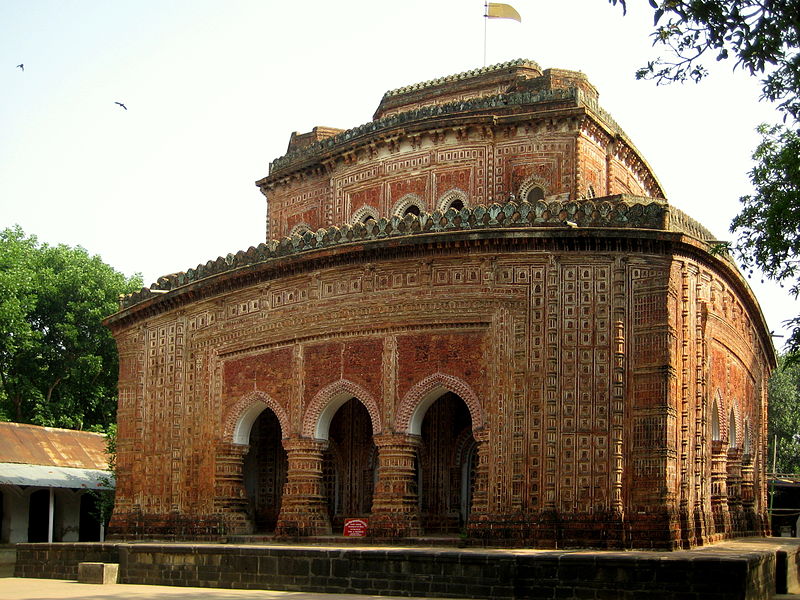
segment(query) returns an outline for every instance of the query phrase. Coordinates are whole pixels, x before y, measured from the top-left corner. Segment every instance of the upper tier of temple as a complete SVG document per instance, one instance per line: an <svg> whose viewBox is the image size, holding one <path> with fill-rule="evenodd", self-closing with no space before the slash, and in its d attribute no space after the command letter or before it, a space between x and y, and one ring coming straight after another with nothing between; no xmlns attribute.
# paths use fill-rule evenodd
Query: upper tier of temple
<svg viewBox="0 0 800 600"><path fill-rule="evenodd" d="M529 60L518 60L386 91L371 122L346 130L320 126L307 133L292 133L287 153L270 164L269 174L256 183L268 200L267 239L275 239L299 232L387 217L515 200L580 200L625 194L662 199L665 195L653 171L615 120L598 105L598 92L583 73L558 69L543 69Z"/></svg>

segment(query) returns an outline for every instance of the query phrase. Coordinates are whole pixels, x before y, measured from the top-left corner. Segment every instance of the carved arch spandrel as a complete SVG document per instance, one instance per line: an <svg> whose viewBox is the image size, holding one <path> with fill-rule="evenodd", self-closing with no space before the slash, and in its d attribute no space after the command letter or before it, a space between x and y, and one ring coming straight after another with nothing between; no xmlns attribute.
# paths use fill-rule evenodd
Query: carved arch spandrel
<svg viewBox="0 0 800 600"><path fill-rule="evenodd" d="M529 193L535 188L540 188L542 191L542 199L548 195L549 186L545 180L539 176L534 174L527 177L520 185L518 191L518 197L520 201L526 200Z"/></svg>
<svg viewBox="0 0 800 600"><path fill-rule="evenodd" d="M367 205L363 205L353 213L350 219L350 224L353 225L360 223L365 222L367 218L371 218L377 221L379 218L379 214L377 210L373 207Z"/></svg>
<svg viewBox="0 0 800 600"><path fill-rule="evenodd" d="M338 409L351 398L355 398L363 404L367 410L372 424L373 435L379 435L382 431L382 426L379 408L372 395L361 386L349 380L342 379L328 385L319 391L310 402L303 417L301 435L308 438L327 439L330 423Z"/></svg>
<svg viewBox="0 0 800 600"><path fill-rule="evenodd" d="M312 227L308 223L304 222L300 222L293 226L289 232L288 237L295 235L301 235L307 231L313 231Z"/></svg>
<svg viewBox="0 0 800 600"><path fill-rule="evenodd" d="M455 201L460 200L463 207L469 206L468 197L467 193L458 188L451 188L440 196L436 206L438 210L444 213Z"/></svg>
<svg viewBox="0 0 800 600"><path fill-rule="evenodd" d="M223 434L223 439L235 444L248 445L250 433L253 424L264 409L268 408L272 410L278 419L280 425L282 438L287 438L290 430L288 414L281 405L264 392L258 391L253 391L244 396L230 408L224 421Z"/></svg>
<svg viewBox="0 0 800 600"><path fill-rule="evenodd" d="M395 204L392 210L391 214L402 219L405 215L405 211L412 206L417 207L421 212L427 211L427 206L425 200L417 194L409 193L401 197Z"/></svg>
<svg viewBox="0 0 800 600"><path fill-rule="evenodd" d="M421 431L421 426L425 413L432 403L444 393L449 392L457 394L467 405L472 421L472 431L482 430L486 425L486 417L478 396L467 383L456 377L438 372L425 378L413 386L402 399L398 408L395 425L397 432L420 435Z"/></svg>

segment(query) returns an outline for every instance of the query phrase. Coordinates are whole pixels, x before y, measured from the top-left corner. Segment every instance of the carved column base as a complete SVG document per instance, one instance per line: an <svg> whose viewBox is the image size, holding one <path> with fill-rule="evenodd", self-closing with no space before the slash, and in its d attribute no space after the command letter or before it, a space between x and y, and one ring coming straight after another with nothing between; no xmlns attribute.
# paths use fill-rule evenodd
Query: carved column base
<svg viewBox="0 0 800 600"><path fill-rule="evenodd" d="M731 531L731 519L728 507L727 472L727 453L721 441L715 439L712 443L711 493L711 508L714 526L712 541L716 541L722 538Z"/></svg>
<svg viewBox="0 0 800 600"><path fill-rule="evenodd" d="M235 534L245 534L253 532L253 526L248 516L248 501L244 483L244 457L249 450L249 446L227 443L221 443L218 448L216 459L216 473L214 505L214 509L219 517L219 522L222 529L218 533Z"/></svg>
<svg viewBox="0 0 800 600"><path fill-rule="evenodd" d="M475 476L472 491L472 499L468 524L468 530L470 523L474 522L485 521L489 513L488 486L490 451L491 450L488 443L489 437L488 429L473 431L473 436L476 442L476 455Z"/></svg>
<svg viewBox="0 0 800 600"><path fill-rule="evenodd" d="M300 438L282 441L287 453L288 463L287 480L285 485L275 535L281 537L300 537L326 535L332 533L326 498L323 489L323 452L327 444L327 441Z"/></svg>
<svg viewBox="0 0 800 600"><path fill-rule="evenodd" d="M284 511L282 508L275 532L276 537L309 537L330 535L332 531L330 521L327 512L323 513L309 510Z"/></svg>
<svg viewBox="0 0 800 600"><path fill-rule="evenodd" d="M387 434L374 437L378 452L378 478L374 491L372 509L368 531L371 537L392 538L417 536L421 534L417 489L415 464L416 454L421 441L418 436L399 434Z"/></svg>
<svg viewBox="0 0 800 600"><path fill-rule="evenodd" d="M713 531L712 522L708 513L702 509L702 505L698 503L695 505L693 513L693 524L695 541L696 545L700 546L708 542L710 533Z"/></svg>
<svg viewBox="0 0 800 600"><path fill-rule="evenodd" d="M395 514L385 512L375 513L370 517L368 531L370 537L381 538L399 538L418 537L422 534L420 523L419 514L416 508L413 513L411 511L394 513Z"/></svg>

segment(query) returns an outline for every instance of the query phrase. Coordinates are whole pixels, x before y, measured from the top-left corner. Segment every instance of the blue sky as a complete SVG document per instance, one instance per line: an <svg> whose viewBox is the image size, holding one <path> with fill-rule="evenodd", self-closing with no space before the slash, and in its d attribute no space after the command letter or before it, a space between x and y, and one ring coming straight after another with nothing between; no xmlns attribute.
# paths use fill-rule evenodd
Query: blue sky
<svg viewBox="0 0 800 600"><path fill-rule="evenodd" d="M266 175L269 161L283 154L292 131L307 131L316 125L350 128L369 121L385 90L482 66L484 25L482 0L406 0L402 2L297 0L289 2L242 0L140 0L134 3L115 0L0 0L0 227L16 224L46 242L83 246L126 274L141 272L148 284L163 274L186 269L264 241L265 202L253 182ZM627 17L604 0L512 1L524 22L493 20L488 23L488 65L518 58L529 58L543 66L584 71L600 92L600 103L620 123L657 173L670 202L707 226L721 239L729 239L728 224L738 209L738 197L749 190L747 175L758 122L778 120L772 106L758 102L758 83L723 62L704 83L661 87L634 79L634 71L655 54L650 42L652 15L644 2L631 2ZM796 303L782 289L753 282L770 327L776 329L796 311Z"/></svg>

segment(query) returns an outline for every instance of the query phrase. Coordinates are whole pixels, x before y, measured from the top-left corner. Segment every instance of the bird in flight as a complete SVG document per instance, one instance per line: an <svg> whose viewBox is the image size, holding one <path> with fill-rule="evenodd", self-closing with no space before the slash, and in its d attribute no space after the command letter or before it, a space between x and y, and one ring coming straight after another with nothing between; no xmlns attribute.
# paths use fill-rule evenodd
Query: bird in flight
<svg viewBox="0 0 800 600"><path fill-rule="evenodd" d="M127 110L127 108L123 103L119 102L116 102L114 103L120 106L124 109Z"/></svg>
<svg viewBox="0 0 800 600"><path fill-rule="evenodd" d="M18 63L17 68L20 68L23 72L24 70L24 64L19 64Z"/></svg>

